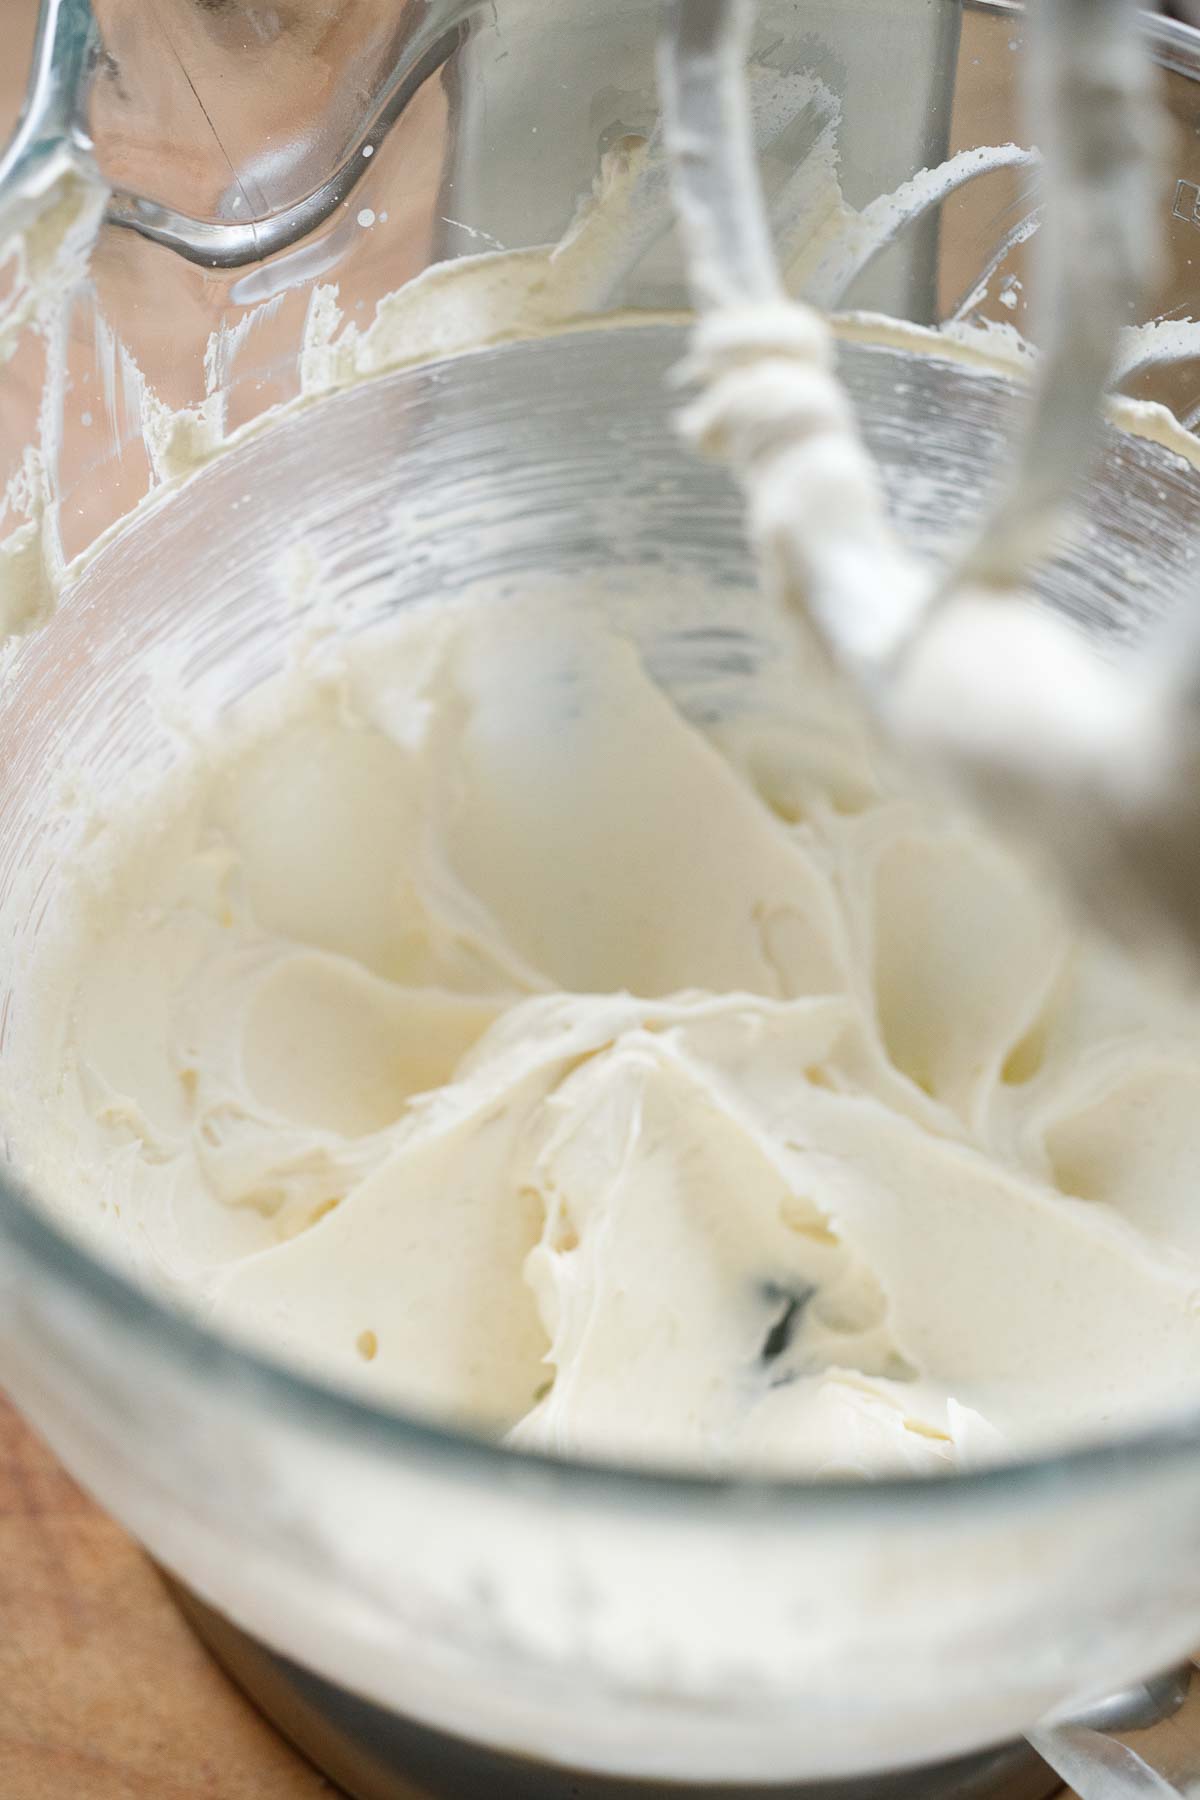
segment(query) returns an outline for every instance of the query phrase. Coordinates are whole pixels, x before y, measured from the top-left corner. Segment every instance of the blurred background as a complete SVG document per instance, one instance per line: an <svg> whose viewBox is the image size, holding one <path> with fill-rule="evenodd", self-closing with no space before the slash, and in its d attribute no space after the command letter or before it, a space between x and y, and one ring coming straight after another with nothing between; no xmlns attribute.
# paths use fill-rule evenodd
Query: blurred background
<svg viewBox="0 0 1200 1800"><path fill-rule="evenodd" d="M219 378L227 432L299 391L298 349L315 283L336 283L344 318L365 325L379 299L432 263L483 251L557 241L594 181L606 148L654 133L657 111L652 69L658 5L653 0L329 0L94 0L105 48L91 86L88 118L106 179L164 210L231 231L301 212L292 242L232 269L191 261L127 228L106 226L92 256L92 282L71 308L60 478L65 553L71 557L142 496L156 479L141 427L142 381L172 410L201 404ZM1005 0L762 0L753 64L769 121L762 134L767 192L779 195L812 136L812 77L841 109L839 179L846 202L858 208L964 148L1030 139L1018 98L1024 16ZM1028 170L997 169L957 189L855 279L843 303L937 325L955 321L1031 330L1033 186ZM1171 170L1162 203L1168 254L1167 275L1144 317L1190 318L1200 237L1200 60L1171 48L1163 81L1174 124ZM0 382L0 493L37 428L45 372L44 343L32 332ZM6 0L0 79L0 132L11 128L28 69L37 0ZM685 298L678 262L666 232L612 297L612 305L673 309ZM1132 372L1126 391L1166 402L1189 424L1200 415L1200 360L1192 352ZM205 358L213 332L238 332L216 374ZM305 201L325 184L335 196L321 218L303 214Z"/></svg>

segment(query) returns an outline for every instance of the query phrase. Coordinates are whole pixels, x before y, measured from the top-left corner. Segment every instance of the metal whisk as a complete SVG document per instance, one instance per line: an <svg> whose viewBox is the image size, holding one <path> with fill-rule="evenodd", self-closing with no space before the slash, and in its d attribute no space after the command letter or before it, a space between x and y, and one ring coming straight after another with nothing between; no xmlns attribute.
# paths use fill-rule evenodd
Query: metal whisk
<svg viewBox="0 0 1200 1800"><path fill-rule="evenodd" d="M786 296L777 270L753 153L743 72L753 12L746 0L678 0L661 48L660 75L677 202L699 321L686 374L697 392L682 421L695 440L731 463L746 488L752 527L769 578L808 621L894 741L951 775L978 809L1037 848L1090 914L1142 956L1196 964L1200 934L1200 628L1189 620L1114 666L1101 660L1064 620L1033 604L1024 585L1031 563L1045 550L1094 445L1118 334L1156 267L1161 127L1133 0L1043 0L1032 13L1031 110L1040 134L1048 219L1041 235L1042 355L1011 479L964 554L938 576L918 566L890 528L874 468L835 375L833 337L820 313Z"/></svg>

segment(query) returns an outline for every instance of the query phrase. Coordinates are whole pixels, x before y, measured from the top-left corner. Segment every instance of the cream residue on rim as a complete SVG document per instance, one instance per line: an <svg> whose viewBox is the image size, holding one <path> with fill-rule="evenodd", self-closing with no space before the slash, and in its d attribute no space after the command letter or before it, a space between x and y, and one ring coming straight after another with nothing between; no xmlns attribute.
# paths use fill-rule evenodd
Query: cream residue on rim
<svg viewBox="0 0 1200 1800"><path fill-rule="evenodd" d="M371 324L363 329L342 313L336 284L314 285L298 357L299 393L230 430L226 405L235 364L257 321L277 303L276 290L210 336L204 360L204 397L191 407L170 407L160 398L124 346L120 354L125 388L139 419L152 482L137 511L160 503L201 466L290 413L332 392L391 371L508 342L584 328L685 316L613 309L622 280L670 228L671 210L665 153L659 132L622 139L602 154L594 183L560 242L459 258L432 266L379 301ZM47 369L37 444L30 447L0 501L0 646L46 619L92 557L130 521L124 515L69 563L63 555L58 524L58 448L67 384L64 324L69 297L87 281L87 253L101 222L105 190L71 175L11 245L0 245L19 265L15 294L0 311L0 367L25 328L46 341ZM789 288L821 308L839 308L851 283L872 258L936 205L982 174L1035 165L1036 153L1012 143L964 150L856 210L845 201L838 174L840 103L825 83L800 69L786 75L757 64L748 71L756 133L764 142L805 111L819 124L808 153L776 199L774 220ZM937 331L861 312L833 319L836 334L956 361L1018 379L1027 373L1034 350L1012 327L950 320ZM1124 330L1117 375L1195 354L1200 326L1170 320ZM1196 460L1196 439L1164 407L1115 397L1110 404L1114 423L1190 461ZM1019 229L1032 236L1039 221L1033 214Z"/></svg>

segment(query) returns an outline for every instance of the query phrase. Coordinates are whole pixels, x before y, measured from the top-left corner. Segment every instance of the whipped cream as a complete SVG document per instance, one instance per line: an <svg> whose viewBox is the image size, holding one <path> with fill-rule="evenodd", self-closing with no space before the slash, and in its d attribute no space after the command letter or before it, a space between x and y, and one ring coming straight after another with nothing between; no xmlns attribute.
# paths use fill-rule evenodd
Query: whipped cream
<svg viewBox="0 0 1200 1800"><path fill-rule="evenodd" d="M1073 940L1048 896L981 833L930 808L871 742L798 622L840 616L852 540L856 654L870 662L905 637L929 578L890 546L872 471L828 456L851 429L824 325L790 388L771 365L754 393L742 346L715 326L696 350L737 392L695 402L689 428L751 472L752 528L794 613L746 598L777 654L770 705L688 706L628 627L645 596L540 591L416 612L343 646L309 647L289 674L194 735L182 767L149 794L108 803L27 972L42 1045L29 1077L8 1074L4 1117L31 1182L98 1251L213 1324L329 1380L556 1453L830 1474L950 1468L1139 1424L1196 1396L1200 1245L1187 1198L1200 1157L1200 1035L1132 981L1115 955ZM404 365L573 328L603 312L671 217L659 135L614 146L563 242L431 267L355 325L332 286L314 290L300 350L298 406ZM975 175L1033 160L1017 145L965 152L856 212L836 181L836 103L808 76L791 96L828 121L776 207L790 287L827 306L903 227ZM11 486L0 563L0 631L23 632L50 615L62 582L50 433ZM157 500L265 418L228 433L224 398L256 313L210 341L203 403L172 412L133 370ZM1012 333L942 335L859 317L836 329L1007 369L1026 348ZM819 439L763 470L797 411ZM673 601L681 637L705 600L680 588ZM759 72L754 118L771 116L769 75ZM1164 433L1162 409L1122 421ZM59 235L77 257L75 212Z"/></svg>
<svg viewBox="0 0 1200 1800"><path fill-rule="evenodd" d="M362 1393L558 1453L832 1475L946 1469L1142 1424L1200 1392L1200 1226L1191 1194L1200 1160L1200 1039L1104 949L1077 941L1024 870L971 827L938 814L887 764L799 631L783 619L756 680L695 705L627 627L647 596L598 579L592 592L548 587L410 611L345 643L321 643L203 734L179 769L99 821L30 971L43 1037L28 1080L5 1098L18 1157L34 1183L99 1252L228 1333ZM710 605L703 591L651 576L676 652Z"/></svg>

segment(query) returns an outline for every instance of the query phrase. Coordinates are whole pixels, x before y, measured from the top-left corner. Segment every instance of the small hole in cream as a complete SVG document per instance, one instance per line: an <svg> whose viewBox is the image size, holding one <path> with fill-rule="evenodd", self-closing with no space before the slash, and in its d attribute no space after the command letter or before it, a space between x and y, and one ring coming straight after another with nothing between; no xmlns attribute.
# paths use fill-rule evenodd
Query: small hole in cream
<svg viewBox="0 0 1200 1800"><path fill-rule="evenodd" d="M579 1248L579 1235L570 1219L560 1213L554 1224L551 1239L551 1247L560 1254L568 1254Z"/></svg>
<svg viewBox="0 0 1200 1800"><path fill-rule="evenodd" d="M838 1235L824 1220L810 1201L789 1196L783 1203L780 1210L781 1221L788 1230L821 1247L836 1248L840 1242Z"/></svg>
<svg viewBox="0 0 1200 1800"><path fill-rule="evenodd" d="M1002 1067L1002 1081L1008 1085L1022 1085L1032 1080L1041 1070L1044 1064L1047 1050L1047 1032L1045 1023L1041 1022L1013 1047Z"/></svg>
<svg viewBox="0 0 1200 1800"><path fill-rule="evenodd" d="M926 1422L907 1415L902 1421L903 1429L913 1435L925 1438L937 1442L949 1443L953 1441L946 1432Z"/></svg>

